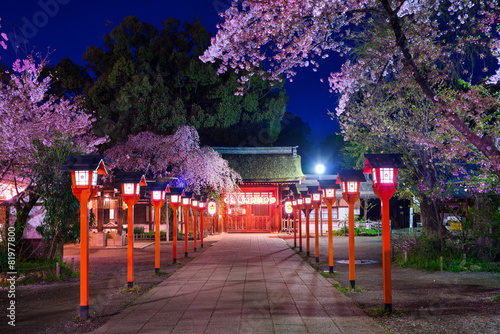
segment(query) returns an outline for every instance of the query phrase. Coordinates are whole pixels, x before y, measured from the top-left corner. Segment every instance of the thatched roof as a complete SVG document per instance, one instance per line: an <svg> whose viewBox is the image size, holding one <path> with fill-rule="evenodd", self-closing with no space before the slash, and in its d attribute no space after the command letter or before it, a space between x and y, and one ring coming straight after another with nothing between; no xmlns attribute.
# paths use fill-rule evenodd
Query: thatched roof
<svg viewBox="0 0 500 334"><path fill-rule="evenodd" d="M300 156L292 154L264 154L247 153L243 149L241 154L225 154L222 152L222 157L228 161L230 167L240 174L244 182L297 182L304 178L301 167L301 160Z"/></svg>

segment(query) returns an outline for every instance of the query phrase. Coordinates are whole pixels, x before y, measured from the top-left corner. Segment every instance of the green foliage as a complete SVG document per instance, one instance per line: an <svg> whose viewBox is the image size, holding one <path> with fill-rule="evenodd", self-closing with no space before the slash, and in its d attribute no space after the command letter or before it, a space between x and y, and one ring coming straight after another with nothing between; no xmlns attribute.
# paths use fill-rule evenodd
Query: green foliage
<svg viewBox="0 0 500 334"><path fill-rule="evenodd" d="M46 146L38 140L34 140L35 148L35 158L37 162L33 170L33 179L36 183L35 191L40 198L43 207L45 211L45 216L40 226L37 227L37 232L41 235L45 242L45 256L52 258L56 257L57 252L65 242L75 242L79 237L80 227L77 213L80 206L78 199L73 195L71 187L72 183L70 173L60 172L65 160L65 156L74 154L73 144L70 139L66 138L57 133L53 146Z"/></svg>
<svg viewBox="0 0 500 334"><path fill-rule="evenodd" d="M143 234L144 232L144 227L134 227L134 229L133 233L136 234Z"/></svg>
<svg viewBox="0 0 500 334"><path fill-rule="evenodd" d="M111 140L109 146L126 139L128 135L147 130L164 135L173 134L181 124L193 125L198 131L202 142L209 145L236 146L243 143L256 145L250 141L257 141L260 146L273 144L280 131L282 118L286 107L287 97L282 84L272 87L258 76L252 76L246 84L244 96L234 95L239 85L237 73L227 73L219 76L216 72L217 64L203 63L199 58L210 42L210 34L199 21L182 24L174 18L167 18L160 32L150 24L140 22L137 17L126 17L123 22L104 37L104 48L89 46L83 56L96 80L86 88L88 110L97 110L97 123L94 128L96 133L109 135Z"/></svg>
<svg viewBox="0 0 500 334"><path fill-rule="evenodd" d="M380 233L376 230L372 230L359 227L355 227L354 232L355 232L355 236L377 235ZM348 236L349 234L349 229L347 226L337 230L333 230L332 233L333 236L342 236L344 235Z"/></svg>
<svg viewBox="0 0 500 334"><path fill-rule="evenodd" d="M496 303L500 303L500 295L496 294L498 295L494 295L491 297L493 301L498 302Z"/></svg>
<svg viewBox="0 0 500 334"><path fill-rule="evenodd" d="M457 272L467 270L475 271L472 266L477 266L478 270L485 271L498 271L497 267L490 267L489 263L481 260L474 253L470 252L464 257L465 251L463 242L460 238L452 236L446 240L445 244L443 245L437 233L427 232L420 235L412 234L403 234L398 236L398 238L393 240L395 248L395 263L407 267L432 271L437 271L441 269L441 262L440 257L443 257L443 270L448 271ZM405 251L407 255L407 262L405 262Z"/></svg>

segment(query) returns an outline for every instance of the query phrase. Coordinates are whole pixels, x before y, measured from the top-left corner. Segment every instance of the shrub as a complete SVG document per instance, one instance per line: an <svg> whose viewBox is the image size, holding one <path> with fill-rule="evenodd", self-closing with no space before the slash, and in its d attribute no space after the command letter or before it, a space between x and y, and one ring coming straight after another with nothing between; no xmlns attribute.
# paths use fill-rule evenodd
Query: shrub
<svg viewBox="0 0 500 334"><path fill-rule="evenodd" d="M144 227L134 227L134 234L143 234L144 232Z"/></svg>

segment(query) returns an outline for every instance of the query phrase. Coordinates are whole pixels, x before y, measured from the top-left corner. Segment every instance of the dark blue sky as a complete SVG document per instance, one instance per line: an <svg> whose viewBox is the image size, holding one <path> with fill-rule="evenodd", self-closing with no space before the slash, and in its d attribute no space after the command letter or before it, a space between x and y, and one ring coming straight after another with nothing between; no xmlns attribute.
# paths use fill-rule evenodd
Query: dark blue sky
<svg viewBox="0 0 500 334"><path fill-rule="evenodd" d="M149 23L161 28L161 23L171 16L183 21L202 20L206 28L214 34L216 33L216 24L222 21L217 12L225 10L230 4L231 0L144 0L140 1L124 0L15 0L2 4L0 12L2 32L9 33L12 41L14 29L19 33L23 30L29 44L16 50L9 41L7 50L0 50L1 61L9 66L16 58L24 56L26 51L30 53L32 49L45 55L48 49L52 50L50 57L51 65L57 64L61 58L69 57L78 64L84 64L82 57L88 45L103 46L103 35L109 33L112 28L121 23L124 17L133 15L138 17L141 21ZM337 104L337 96L328 93L327 75L331 71L337 69L338 64L328 64L315 73L308 69L300 70L292 83L287 83L286 88L290 98L287 110L308 122L312 129L311 140L318 145L325 137L338 131L338 124L328 118L327 109L333 112ZM319 82L323 76L324 83Z"/></svg>

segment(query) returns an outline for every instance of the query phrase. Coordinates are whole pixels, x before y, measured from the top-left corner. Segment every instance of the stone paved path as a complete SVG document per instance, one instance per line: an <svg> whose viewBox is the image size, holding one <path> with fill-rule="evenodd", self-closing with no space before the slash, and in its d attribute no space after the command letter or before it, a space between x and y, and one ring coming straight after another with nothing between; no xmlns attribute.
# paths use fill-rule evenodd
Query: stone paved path
<svg viewBox="0 0 500 334"><path fill-rule="evenodd" d="M289 248L284 241L271 234L227 234L218 243L184 267L101 327L96 333L215 333L219 334L236 333L386 333L375 321L367 316L348 298L344 296Z"/></svg>

